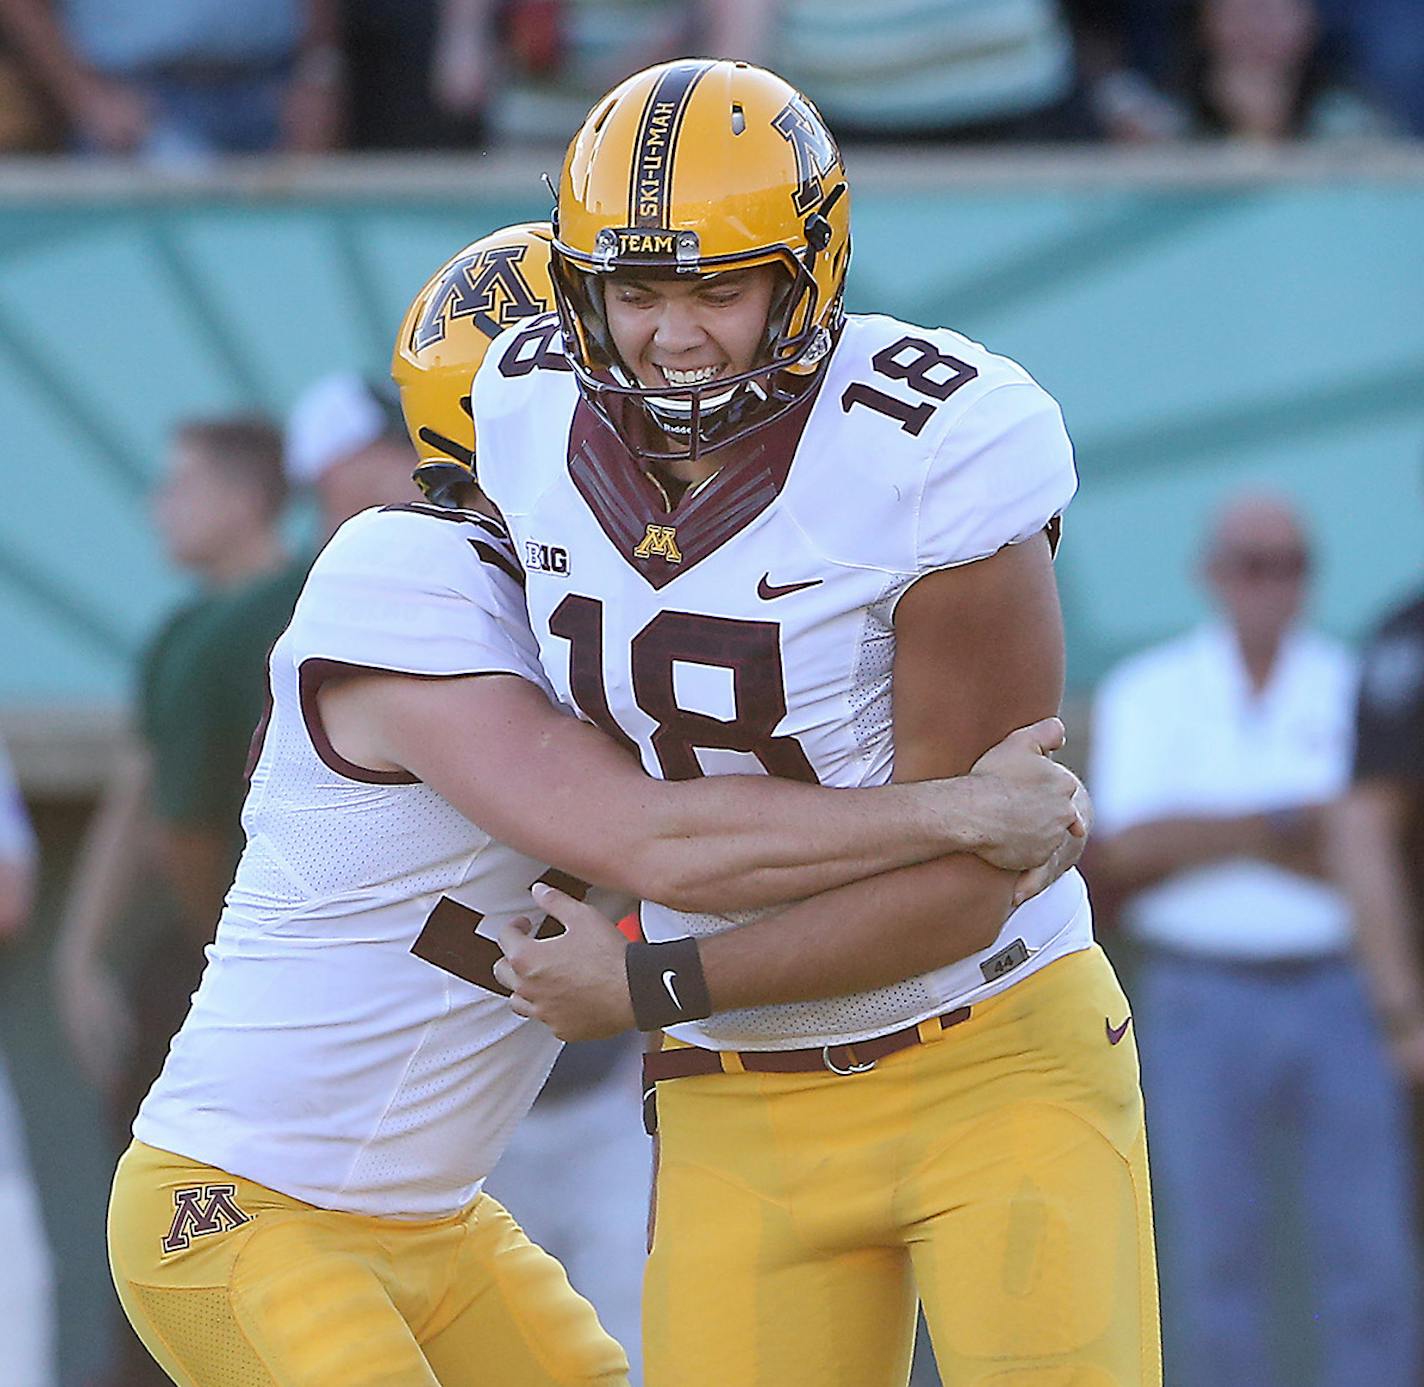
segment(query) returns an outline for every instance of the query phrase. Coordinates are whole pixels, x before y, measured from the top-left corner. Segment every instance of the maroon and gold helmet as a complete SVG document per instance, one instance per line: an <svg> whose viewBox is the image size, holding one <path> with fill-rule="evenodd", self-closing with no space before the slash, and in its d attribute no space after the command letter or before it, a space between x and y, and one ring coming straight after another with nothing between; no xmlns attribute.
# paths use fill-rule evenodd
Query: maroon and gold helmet
<svg viewBox="0 0 1424 1387"><path fill-rule="evenodd" d="M524 223L501 229L465 247L438 269L411 302L397 336L391 370L399 389L406 427L419 459L413 478L431 501L447 505L458 486L474 481L474 429L470 406L471 382L495 336L516 321L553 310L550 276L551 231L547 223Z"/></svg>
<svg viewBox="0 0 1424 1387"><path fill-rule="evenodd" d="M758 429L789 408L823 369L842 319L844 286L850 251L848 186L841 152L812 102L776 75L742 62L686 59L653 67L628 79L595 106L569 146L558 190L552 272L567 351L586 398L636 452L665 459L694 456ZM645 277L703 276L764 264L782 272L755 368L699 386L646 388L620 359L607 326L602 293L609 276L628 270ZM640 447L651 419L666 447Z"/></svg>

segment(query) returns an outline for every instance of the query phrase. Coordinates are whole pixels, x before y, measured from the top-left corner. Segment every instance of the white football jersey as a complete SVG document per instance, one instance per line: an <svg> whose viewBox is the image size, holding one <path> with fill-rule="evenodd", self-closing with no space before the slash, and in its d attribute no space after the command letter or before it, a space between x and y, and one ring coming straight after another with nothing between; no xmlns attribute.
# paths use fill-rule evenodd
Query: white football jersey
<svg viewBox="0 0 1424 1387"><path fill-rule="evenodd" d="M474 514L414 506L366 511L343 526L319 556L270 660L271 707L243 814L247 843L190 1012L134 1125L139 1139L322 1207L423 1220L449 1215L470 1202L547 1075L560 1044L545 1026L516 1017L488 971L498 956L492 929L530 910L529 888L548 868L493 840L411 774L364 770L341 759L324 734L315 695L332 674L369 669L434 677L506 671L547 689L527 625L516 569L501 526ZM431 736L457 738L461 728L431 728Z"/></svg>
<svg viewBox="0 0 1424 1387"><path fill-rule="evenodd" d="M835 786L874 786L890 780L893 763L891 696L895 603L919 575L979 559L1039 533L1059 515L1076 488L1072 451L1056 404L1019 366L950 331L921 329L881 316L850 317L814 395L753 435L756 451L689 492L670 513L661 491L581 398L549 317L511 328L491 348L473 389L482 483L508 523L527 576L526 599L541 659L557 696L636 750L649 773L673 780L704 774L763 772ZM986 996L1092 941L1090 913L1082 880L1074 871L1014 913L991 948L935 972L861 995L724 1013L676 1030L684 1041L721 1048L788 1048L868 1038ZM706 934L752 917L686 914L648 902L641 915L650 940Z"/></svg>

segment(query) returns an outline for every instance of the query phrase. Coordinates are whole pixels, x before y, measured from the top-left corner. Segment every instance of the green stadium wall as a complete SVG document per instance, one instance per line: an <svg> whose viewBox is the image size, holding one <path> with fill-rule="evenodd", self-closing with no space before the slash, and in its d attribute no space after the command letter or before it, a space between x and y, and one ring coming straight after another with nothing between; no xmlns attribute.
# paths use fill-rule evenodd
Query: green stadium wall
<svg viewBox="0 0 1424 1387"><path fill-rule="evenodd" d="M1406 149L1268 156L1240 151L1161 157L978 155L910 159L850 155L856 191L850 306L953 327L1021 361L1062 403L1079 456L1083 488L1070 513L1058 564L1069 630L1070 680L1080 698L1114 659L1201 616L1191 568L1204 520L1223 493L1250 484L1297 497L1320 543L1317 615L1326 628L1354 637L1424 573L1424 160ZM281 415L310 380L337 367L383 372L403 306L435 265L470 238L548 209L536 175L553 159L252 167L197 181L158 181L111 168L0 166L0 409L4 449L0 549L0 728L29 738L14 747L38 804L46 883L32 932L0 965L0 1033L23 1105L57 1262L64 1387L77 1387L101 1362L115 1311L102 1246L103 1207L113 1159L96 1098L78 1076L61 1040L48 980L54 923L91 794L129 689L136 651L184 586L159 558L146 511L170 426L194 413L259 408Z"/></svg>
<svg viewBox="0 0 1424 1387"><path fill-rule="evenodd" d="M1214 159L1166 169L1089 161L860 161L849 305L955 328L1021 361L1062 403L1078 452L1083 487L1071 510L1059 567L1070 631L1070 682L1083 689L1118 655L1186 624L1201 611L1190 570L1204 515L1225 490L1251 483L1298 496L1321 543L1318 615L1326 627L1353 636L1424 567L1424 167L1403 155L1395 161L1247 167ZM124 698L135 651L183 587L158 556L145 509L170 426L193 413L258 408L282 414L307 382L334 367L384 372L401 310L432 267L469 238L546 208L534 160L468 172L446 166L414 182L350 166L317 180L269 175L235 185L127 182L89 192L82 176L0 182L0 409L6 458L0 546L0 707L111 706Z"/></svg>

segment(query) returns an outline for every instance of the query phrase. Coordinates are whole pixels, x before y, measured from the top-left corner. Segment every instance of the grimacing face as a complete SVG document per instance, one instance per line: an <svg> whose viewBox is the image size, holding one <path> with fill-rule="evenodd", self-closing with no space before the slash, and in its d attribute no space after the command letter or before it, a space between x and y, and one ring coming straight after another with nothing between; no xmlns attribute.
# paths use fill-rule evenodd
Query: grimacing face
<svg viewBox="0 0 1424 1387"><path fill-rule="evenodd" d="M773 266L763 265L688 279L640 277L633 273L613 275L605 285L604 300L606 319L615 349L641 386L684 388L739 374L754 367L763 342L778 272Z"/></svg>

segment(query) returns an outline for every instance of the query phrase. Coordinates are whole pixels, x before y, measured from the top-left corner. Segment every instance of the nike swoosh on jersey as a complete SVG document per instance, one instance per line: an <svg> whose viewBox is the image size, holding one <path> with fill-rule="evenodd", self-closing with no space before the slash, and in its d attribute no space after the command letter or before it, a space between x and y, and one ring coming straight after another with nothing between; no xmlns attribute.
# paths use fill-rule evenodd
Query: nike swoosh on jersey
<svg viewBox="0 0 1424 1387"><path fill-rule="evenodd" d="M676 973L672 970L666 970L661 974L663 983L674 1005L681 1011L682 1004L675 990Z"/></svg>
<svg viewBox="0 0 1424 1387"><path fill-rule="evenodd" d="M760 599L769 601L819 584L824 580L818 578L784 585L774 585L769 582L769 572L762 576L757 585L757 594Z"/></svg>
<svg viewBox="0 0 1424 1387"><path fill-rule="evenodd" d="M1120 1026L1114 1027L1105 1016L1105 1028L1108 1041L1111 1045L1116 1045L1121 1042L1132 1020L1130 1013Z"/></svg>

